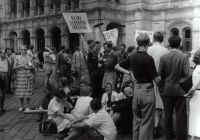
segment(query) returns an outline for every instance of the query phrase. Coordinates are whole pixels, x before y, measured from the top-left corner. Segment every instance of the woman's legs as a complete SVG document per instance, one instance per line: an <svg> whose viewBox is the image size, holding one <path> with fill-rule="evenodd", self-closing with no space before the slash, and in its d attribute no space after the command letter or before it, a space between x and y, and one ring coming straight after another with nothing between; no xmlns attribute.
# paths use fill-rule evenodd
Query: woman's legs
<svg viewBox="0 0 200 140"><path fill-rule="evenodd" d="M195 137L193 136L192 135L190 140L195 140Z"/></svg>
<svg viewBox="0 0 200 140"><path fill-rule="evenodd" d="M30 109L30 98L27 98L27 109Z"/></svg>
<svg viewBox="0 0 200 140"><path fill-rule="evenodd" d="M24 108L24 98L20 98L20 107L19 111L22 111Z"/></svg>

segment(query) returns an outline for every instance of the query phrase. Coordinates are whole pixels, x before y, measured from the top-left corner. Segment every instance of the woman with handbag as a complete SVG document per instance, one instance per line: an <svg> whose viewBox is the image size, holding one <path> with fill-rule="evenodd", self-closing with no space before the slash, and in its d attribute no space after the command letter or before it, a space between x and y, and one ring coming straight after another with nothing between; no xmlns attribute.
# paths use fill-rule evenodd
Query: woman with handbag
<svg viewBox="0 0 200 140"><path fill-rule="evenodd" d="M193 61L196 65L195 69L194 69L192 77L193 85L189 92L184 96L187 97L191 97L189 105L190 109L189 116L189 135L192 137L191 140L195 140L195 136L196 137L200 138L200 112L199 108L200 104L200 49L198 49L195 53L193 59Z"/></svg>
<svg viewBox="0 0 200 140"><path fill-rule="evenodd" d="M20 106L19 111L21 111L25 109L24 100L25 98L27 101L27 105L26 110L29 110L30 108L30 99L32 95L33 83L33 77L32 70L34 70L34 66L32 62L31 63L27 56L27 49L25 45L22 45L20 51L21 49L21 55L15 57L14 63L14 67L13 67L15 71L16 77L16 88L15 92L16 96L20 99Z"/></svg>

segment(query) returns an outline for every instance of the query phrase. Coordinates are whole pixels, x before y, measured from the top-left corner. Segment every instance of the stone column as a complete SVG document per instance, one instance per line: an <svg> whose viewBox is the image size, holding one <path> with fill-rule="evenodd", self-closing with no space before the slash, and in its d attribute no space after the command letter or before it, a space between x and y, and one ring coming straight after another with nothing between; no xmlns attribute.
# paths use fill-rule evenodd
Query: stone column
<svg viewBox="0 0 200 140"><path fill-rule="evenodd" d="M65 34L62 34L61 37L61 45L63 45L67 48L65 49L69 48L69 35Z"/></svg>
<svg viewBox="0 0 200 140"><path fill-rule="evenodd" d="M30 45L33 45L34 46L34 50L38 51L35 49L37 49L36 44L36 37L34 36L30 36Z"/></svg>
<svg viewBox="0 0 200 140"><path fill-rule="evenodd" d="M17 0L17 18L21 18L23 13L22 6L22 0Z"/></svg>
<svg viewBox="0 0 200 140"><path fill-rule="evenodd" d="M47 35L45 37L45 47L48 46L52 47L51 46L52 44L51 43L51 39L50 41L51 36Z"/></svg>
<svg viewBox="0 0 200 140"><path fill-rule="evenodd" d="M36 8L36 0L30 0L30 16L33 16L35 14Z"/></svg>
<svg viewBox="0 0 200 140"><path fill-rule="evenodd" d="M22 40L21 36L20 38L19 36L17 39L18 44L17 42L17 46L16 49L19 50L21 45L23 45Z"/></svg>

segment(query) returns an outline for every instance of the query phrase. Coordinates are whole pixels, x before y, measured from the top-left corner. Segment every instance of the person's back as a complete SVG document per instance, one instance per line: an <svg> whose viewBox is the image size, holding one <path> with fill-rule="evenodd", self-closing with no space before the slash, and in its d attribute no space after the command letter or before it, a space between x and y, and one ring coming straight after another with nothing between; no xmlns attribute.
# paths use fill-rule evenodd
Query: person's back
<svg viewBox="0 0 200 140"><path fill-rule="evenodd" d="M82 96L78 98L75 106L71 113L77 118L81 117L82 116L86 116L90 114L90 102L92 99L91 97L87 96Z"/></svg>
<svg viewBox="0 0 200 140"><path fill-rule="evenodd" d="M163 47L161 44L156 42L156 43L153 44L153 46L149 47L147 52L148 52L149 55L153 57L155 64L157 71L159 66L160 60L161 57L169 52L167 48Z"/></svg>
<svg viewBox="0 0 200 140"><path fill-rule="evenodd" d="M184 76L188 76L183 72L185 68L186 69L187 69L189 62L188 64L188 59L187 55L182 53L182 52L178 50L172 49L170 53L167 54L162 57L161 58L162 63L161 66L163 69L165 76L165 94L171 96L177 96L185 94L185 93L181 87L180 87L179 83L180 79L186 77Z"/></svg>

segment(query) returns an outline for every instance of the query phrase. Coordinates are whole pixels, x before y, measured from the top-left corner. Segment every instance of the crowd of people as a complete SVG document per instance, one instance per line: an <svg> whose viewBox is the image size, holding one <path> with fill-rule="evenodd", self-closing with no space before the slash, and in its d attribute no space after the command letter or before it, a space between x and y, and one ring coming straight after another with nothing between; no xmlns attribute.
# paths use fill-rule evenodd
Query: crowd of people
<svg viewBox="0 0 200 140"><path fill-rule="evenodd" d="M200 137L200 112L198 111L200 82L199 74L200 54L199 50L195 53L193 59L196 66L193 73L189 63L188 55L181 52L180 48L181 42L181 38L177 36L171 36L168 40L170 48L167 48L162 45L164 38L162 32L155 32L153 36L153 44L150 45L150 39L148 35L144 34L140 34L136 39L138 47L132 46L126 48L125 43L116 49L111 42L106 42L102 44L98 41L88 40L88 46L87 55L77 46L72 54L69 49L65 49L65 46L61 46L59 52L54 48L47 46L42 54L35 55L33 46L28 46L22 45L19 53L12 54L12 49L7 48L6 51L0 50L0 82L1 86L0 103L0 114L5 113L4 102L6 93L15 94L20 100L20 106L19 111L30 110L30 100L33 92L38 63L38 58L45 71L45 92L39 105L39 109L48 109L48 119L54 122L57 128L58 137L68 140L75 139L83 135L95 139L114 140L117 134L125 135L132 134L134 140L148 140L161 137L161 132L160 121L162 118L162 113L164 113L165 134L167 139L187 140L189 132L193 140L197 137ZM193 86L187 94L179 84L181 79L192 76L193 78ZM189 130L188 132L187 124L186 97L190 97ZM176 114L176 134L173 127L173 115L174 109Z"/></svg>

